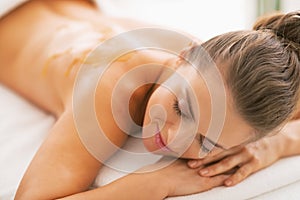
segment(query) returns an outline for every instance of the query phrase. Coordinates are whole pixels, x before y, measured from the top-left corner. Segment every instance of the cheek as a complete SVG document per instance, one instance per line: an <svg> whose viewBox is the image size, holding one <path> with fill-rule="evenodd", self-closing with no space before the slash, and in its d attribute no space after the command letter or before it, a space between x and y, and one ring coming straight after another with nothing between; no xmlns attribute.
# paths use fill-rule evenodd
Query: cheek
<svg viewBox="0 0 300 200"><path fill-rule="evenodd" d="M200 149L200 145L196 139L189 148L180 156L181 158L192 159L199 159L199 154L201 150ZM214 148L213 150L204 157L202 158L201 159L211 157L213 157L219 154L225 150L223 150Z"/></svg>
<svg viewBox="0 0 300 200"><path fill-rule="evenodd" d="M160 130L161 129L167 125L168 121L170 121L169 117L172 115L170 115L171 99L171 95L166 92L163 90L158 88L150 97L146 107L143 124L143 136L146 137L150 137L157 133L158 129L158 126Z"/></svg>
<svg viewBox="0 0 300 200"><path fill-rule="evenodd" d="M197 159L199 158L200 146L197 140L194 140L190 146L180 157L182 158L193 159Z"/></svg>
<svg viewBox="0 0 300 200"><path fill-rule="evenodd" d="M150 97L146 108L144 124L146 123L150 123L151 119L149 118L152 118L152 120L163 120L167 121L172 120L172 121L176 119L173 114L172 111L174 96L168 90L161 87L159 87Z"/></svg>

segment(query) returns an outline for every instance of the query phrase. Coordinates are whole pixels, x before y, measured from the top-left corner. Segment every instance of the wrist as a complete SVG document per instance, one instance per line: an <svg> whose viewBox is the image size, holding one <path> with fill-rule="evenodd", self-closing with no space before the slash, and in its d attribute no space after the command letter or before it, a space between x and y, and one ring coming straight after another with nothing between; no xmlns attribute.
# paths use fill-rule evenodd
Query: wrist
<svg viewBox="0 0 300 200"><path fill-rule="evenodd" d="M283 132L282 132L278 133L278 135L272 137L274 138L271 138L272 142L272 145L276 148L274 148L278 157L278 159L282 158L286 156L285 153L286 155L286 148L289 142L288 143L288 138L286 136Z"/></svg>
<svg viewBox="0 0 300 200"><path fill-rule="evenodd" d="M280 133L279 133L275 135L269 136L262 138L258 141L257 141L266 152L268 152L269 156L269 158L272 158L272 160L278 160L283 157L284 157L285 149L286 143L287 145L287 140L281 131Z"/></svg>
<svg viewBox="0 0 300 200"><path fill-rule="evenodd" d="M163 176L165 175L161 173L161 170L159 170L146 174L150 177L148 182L155 186L155 191L158 193L164 198L168 197L172 188L171 189L171 185L168 181L167 177Z"/></svg>
<svg viewBox="0 0 300 200"><path fill-rule="evenodd" d="M300 147L299 149L300 141L300 121L298 120L296 121L292 121L287 124L280 132L283 149L281 155L281 157L286 157L300 154Z"/></svg>
<svg viewBox="0 0 300 200"><path fill-rule="evenodd" d="M138 173L144 175L147 180L148 184L153 185L153 191L154 191L164 198L168 197L173 195L174 189L172 182L173 183L170 178L170 174L164 165L166 165L164 161L168 158L163 158L165 159L162 159L158 162L154 164L146 166L142 168L137 171Z"/></svg>

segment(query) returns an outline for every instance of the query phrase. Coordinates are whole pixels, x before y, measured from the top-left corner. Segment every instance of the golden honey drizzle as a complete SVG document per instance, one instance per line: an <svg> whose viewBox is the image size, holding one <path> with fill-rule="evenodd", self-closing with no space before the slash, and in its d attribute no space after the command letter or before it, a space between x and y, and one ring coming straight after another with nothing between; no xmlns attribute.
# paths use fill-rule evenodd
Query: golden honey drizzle
<svg viewBox="0 0 300 200"><path fill-rule="evenodd" d="M64 75L68 77L73 69L74 67L74 66L83 64L85 61L85 59L87 55L91 50L90 48L89 50L85 50L81 55L83 55L79 57L75 57L68 67L67 68L67 69L64 74Z"/></svg>
<svg viewBox="0 0 300 200"><path fill-rule="evenodd" d="M55 54L51 56L47 59L45 64L44 65L42 69L42 72L43 76L46 76L48 72L48 69L53 60L54 60L66 53L68 52L66 50L65 52L57 54Z"/></svg>
<svg viewBox="0 0 300 200"><path fill-rule="evenodd" d="M88 49L84 51L78 56L76 56L72 55L72 52L73 48L70 48L65 51L51 55L46 61L42 69L42 72L43 76L46 76L48 72L49 68L54 61L63 56L64 56L68 55L73 57L71 62L67 67L67 69L64 74L65 76L69 76L72 70L76 65L84 63L86 58L87 54L91 52L93 48ZM98 41L103 41L103 37L101 37Z"/></svg>
<svg viewBox="0 0 300 200"><path fill-rule="evenodd" d="M72 55L73 48L70 48L60 53L56 53L52 55L46 60L45 64L42 69L42 72L43 76L46 76L48 72L49 68L54 61L63 56L69 55L73 57L72 61L67 67L67 69L64 74L67 78L71 73L71 72L75 66L79 64L93 64L93 62L91 63L87 60L86 61L86 56L94 49L92 48L91 48L82 52L79 56L76 56ZM103 34L97 41L97 43L100 43L111 36L113 32L111 28L107 28L101 31L102 33ZM134 54L134 52L130 52L130 53L123 55L116 60L116 62L125 62L132 58ZM106 35L106 37L103 36L104 35Z"/></svg>
<svg viewBox="0 0 300 200"><path fill-rule="evenodd" d="M42 68L42 75L45 76L47 75L49 68L54 61L63 56L64 56L68 55L73 57L71 62L68 66L67 69L64 74L66 75L64 76L69 76L72 70L77 64L81 64L84 62L85 58L89 52L93 49L93 47L83 51L78 57L71 52L75 49L71 47L64 51L57 53L52 54L54 55L49 56L44 65ZM103 36L105 35L108 36L112 35L113 32L111 28L109 27L107 27L99 32L101 32L101 37L95 40L96 44L104 41L104 40L108 38ZM57 31L59 31L65 28L66 26L67 25L63 25L59 27L58 26Z"/></svg>

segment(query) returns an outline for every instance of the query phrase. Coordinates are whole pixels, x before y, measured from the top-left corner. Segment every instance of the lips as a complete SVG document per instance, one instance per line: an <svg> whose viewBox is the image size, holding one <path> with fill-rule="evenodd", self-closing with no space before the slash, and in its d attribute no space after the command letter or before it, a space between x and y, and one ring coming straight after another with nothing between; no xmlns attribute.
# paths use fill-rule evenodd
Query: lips
<svg viewBox="0 0 300 200"><path fill-rule="evenodd" d="M155 142L160 149L164 151L171 151L164 142L162 138L161 134L158 129L158 133L155 134Z"/></svg>
<svg viewBox="0 0 300 200"><path fill-rule="evenodd" d="M162 139L160 132L156 134L155 135L155 142L159 148L163 150L167 150L167 148L165 144Z"/></svg>

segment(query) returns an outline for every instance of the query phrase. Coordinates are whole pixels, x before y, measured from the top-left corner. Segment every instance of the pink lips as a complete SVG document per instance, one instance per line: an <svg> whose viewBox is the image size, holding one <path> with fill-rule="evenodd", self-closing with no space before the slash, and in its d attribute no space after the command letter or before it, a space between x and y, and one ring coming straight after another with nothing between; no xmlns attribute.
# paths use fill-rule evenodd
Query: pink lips
<svg viewBox="0 0 300 200"><path fill-rule="evenodd" d="M163 140L160 132L156 133L158 134L155 134L155 141L159 148L164 151L171 151L166 145Z"/></svg>

